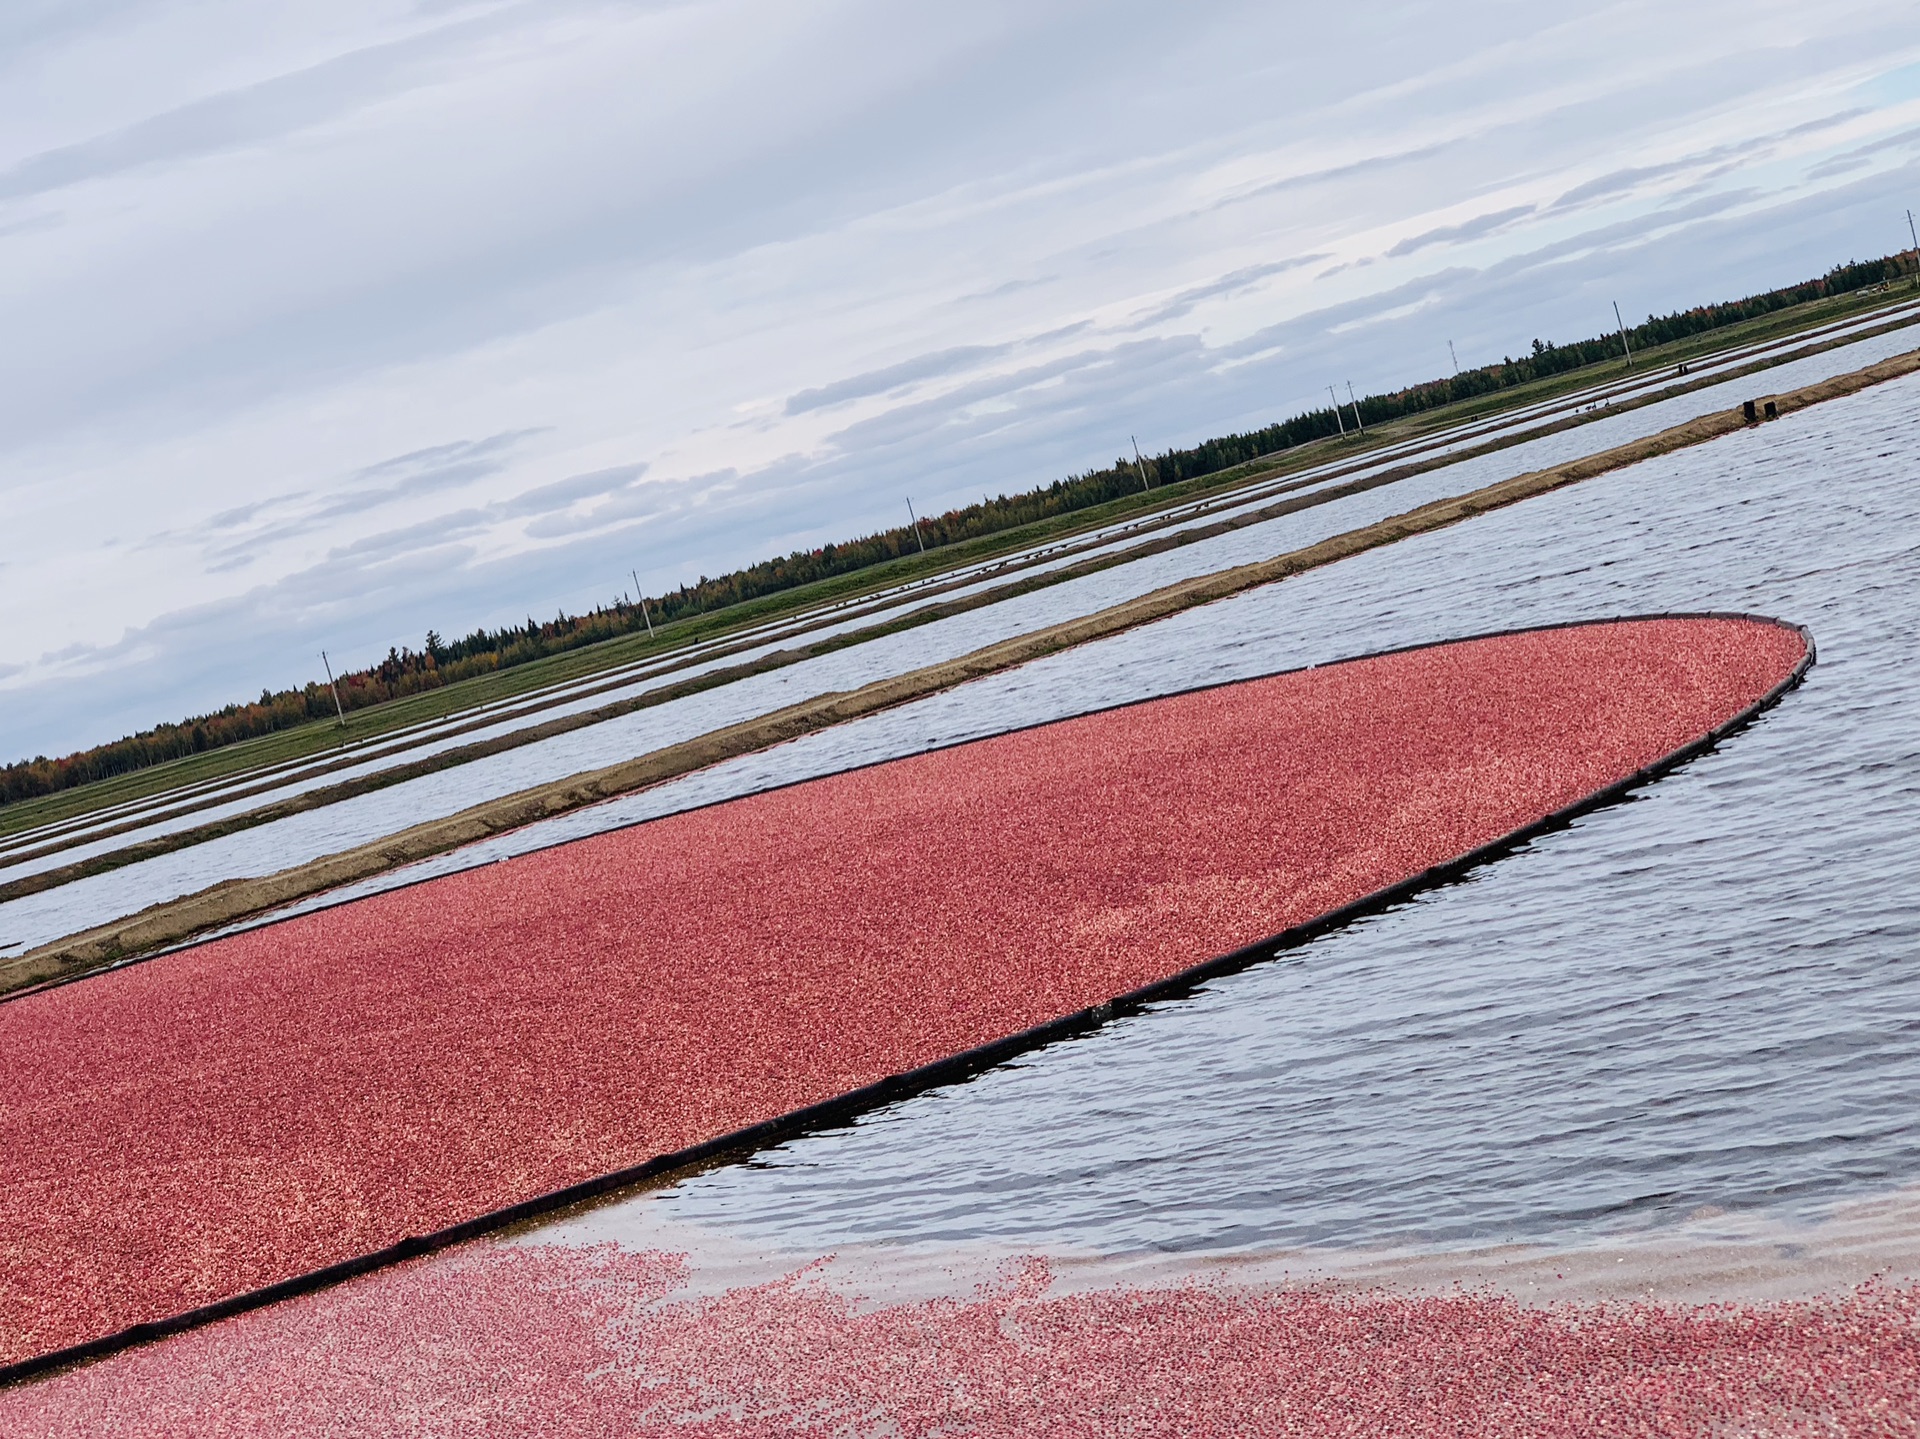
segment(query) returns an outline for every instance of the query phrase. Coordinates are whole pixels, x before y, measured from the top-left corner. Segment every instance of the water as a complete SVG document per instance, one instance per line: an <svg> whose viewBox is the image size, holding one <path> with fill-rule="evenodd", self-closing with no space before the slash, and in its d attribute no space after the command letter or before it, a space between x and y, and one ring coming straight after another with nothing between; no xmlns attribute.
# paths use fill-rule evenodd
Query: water
<svg viewBox="0 0 1920 1439"><path fill-rule="evenodd" d="M1920 646L1911 616L1920 585L1920 383L1909 380L1389 548L786 747L803 765L897 752L920 741L1292 663L1505 626L1675 608L1752 609L1809 624L1821 650L1807 684L1751 729L1657 785L1416 901L1080 1039L595 1214L586 1228L613 1235L665 1216L755 1243L815 1254L866 1242L1208 1252L1265 1246L1559 1240L1667 1225L1704 1206L1792 1215L1920 1180Z"/></svg>
<svg viewBox="0 0 1920 1439"><path fill-rule="evenodd" d="M18 947L41 943L204 887L220 878L263 874L373 840L411 824L452 813L483 800L613 762L832 690L849 689L1132 597L1180 579L1293 549L1385 516L1629 440L1757 393L1758 380L1744 380L1672 399L1170 552L618 719L1 905L0 942ZM1911 335L1898 332L1782 366L1765 377L1768 388L1787 389L1911 348ZM589 812L570 832L660 811L658 790L634 807ZM1042 678L1041 707L1048 713L1086 707L1073 687L1056 690ZM689 794L723 793L738 775L767 773L750 765L696 781ZM1259 665L1259 669L1312 659L1303 651Z"/></svg>

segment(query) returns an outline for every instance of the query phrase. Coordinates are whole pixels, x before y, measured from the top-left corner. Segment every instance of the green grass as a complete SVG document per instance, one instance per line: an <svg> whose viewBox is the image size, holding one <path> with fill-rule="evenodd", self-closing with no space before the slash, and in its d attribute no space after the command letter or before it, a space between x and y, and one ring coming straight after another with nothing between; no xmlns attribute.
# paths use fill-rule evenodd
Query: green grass
<svg viewBox="0 0 1920 1439"><path fill-rule="evenodd" d="M1218 472L883 564L660 626L656 635L623 636L357 711L345 723L319 721L55 794L0 807L0 836L166 792L336 750L346 743L372 740L416 724L445 717L733 633L760 622L784 618L1054 541L1065 540L1117 521L1138 518L1193 499L1444 430L1627 376L1624 361L1594 365L1371 428L1367 432L1322 440ZM1864 316L1913 296L1904 285L1888 292L1831 297L1638 353L1634 372L1647 377L1737 346L1785 337L1833 321Z"/></svg>

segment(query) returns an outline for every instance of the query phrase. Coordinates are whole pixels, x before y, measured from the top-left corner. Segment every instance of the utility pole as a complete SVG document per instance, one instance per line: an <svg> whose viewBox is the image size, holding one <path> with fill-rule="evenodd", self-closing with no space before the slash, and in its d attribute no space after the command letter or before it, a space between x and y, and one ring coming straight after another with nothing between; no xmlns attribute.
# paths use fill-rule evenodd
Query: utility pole
<svg viewBox="0 0 1920 1439"><path fill-rule="evenodd" d="M1621 316L1617 301L1612 303L1616 313L1616 319L1623 345L1628 370L1631 372L1634 368L1623 320Z"/></svg>
<svg viewBox="0 0 1920 1439"><path fill-rule="evenodd" d="M338 720L340 727L345 728L344 712L326 652L322 650L321 655L328 679L330 690L335 701Z"/></svg>
<svg viewBox="0 0 1920 1439"><path fill-rule="evenodd" d="M637 569L630 569L630 573L633 577L635 582L635 594L638 599L650 640L654 637L654 631L637 575Z"/></svg>
<svg viewBox="0 0 1920 1439"><path fill-rule="evenodd" d="M1457 378L1460 370L1453 342L1449 338L1448 343L1450 358L1452 362L1453 372Z"/></svg>
<svg viewBox="0 0 1920 1439"><path fill-rule="evenodd" d="M1344 423L1333 386L1329 385L1329 392L1340 435L1345 436Z"/></svg>
<svg viewBox="0 0 1920 1439"><path fill-rule="evenodd" d="M1910 236L1913 240L1916 261L1915 286L1920 288L1920 232L1916 232L1913 212L1909 208L1906 212L1910 230Z"/></svg>
<svg viewBox="0 0 1920 1439"><path fill-rule="evenodd" d="M1151 490L1151 484L1147 476L1136 438L1130 435L1130 441L1132 442L1136 457L1136 467L1143 484L1143 490Z"/></svg>
<svg viewBox="0 0 1920 1439"><path fill-rule="evenodd" d="M1356 419L1356 425L1360 433L1364 434L1364 427L1354 394L1352 385L1349 380L1346 384L1349 390L1350 402L1354 408Z"/></svg>
<svg viewBox="0 0 1920 1439"><path fill-rule="evenodd" d="M906 502L909 510L912 529L921 554L925 553L926 549L909 496Z"/></svg>

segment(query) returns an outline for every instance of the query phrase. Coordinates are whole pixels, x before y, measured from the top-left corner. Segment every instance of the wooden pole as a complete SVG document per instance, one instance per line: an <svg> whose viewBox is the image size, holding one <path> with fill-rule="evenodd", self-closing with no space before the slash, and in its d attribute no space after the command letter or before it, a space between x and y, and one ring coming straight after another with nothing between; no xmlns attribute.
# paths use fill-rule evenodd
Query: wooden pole
<svg viewBox="0 0 1920 1439"><path fill-rule="evenodd" d="M329 687L336 704L336 711L340 727L344 728L345 724L343 709L326 652L322 650L321 655L329 683Z"/></svg>
<svg viewBox="0 0 1920 1439"><path fill-rule="evenodd" d="M629 569L635 581L635 594L638 598L639 603L650 639L654 637L654 631L637 576L637 570Z"/></svg>

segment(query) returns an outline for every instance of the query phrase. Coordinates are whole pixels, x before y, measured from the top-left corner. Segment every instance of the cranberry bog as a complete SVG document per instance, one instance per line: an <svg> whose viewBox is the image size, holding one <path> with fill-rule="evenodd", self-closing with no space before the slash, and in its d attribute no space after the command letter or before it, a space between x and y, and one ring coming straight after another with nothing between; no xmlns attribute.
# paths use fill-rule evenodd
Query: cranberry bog
<svg viewBox="0 0 1920 1439"><path fill-rule="evenodd" d="M582 1197L948 1078L1299 939L1456 870L1699 751L1785 692L1813 658L1804 633L1771 620L1675 615L1526 631L1397 652L1152 700L726 802L231 936L0 1005L4 1077L0 1353L13 1377L350 1276Z"/></svg>
<svg viewBox="0 0 1920 1439"><path fill-rule="evenodd" d="M1201 1284L1062 1293L1044 1260L1015 1263L967 1296L866 1305L803 1272L710 1296L687 1293L679 1255L481 1244L363 1278L0 1395L0 1424L21 1439L52 1439L84 1429L143 1439L190 1433L293 1439L311 1434L682 1435L743 1439L789 1435L1012 1436L1372 1436L1588 1439L1597 1435L1911 1436L1920 1399L1917 1292L1868 1287L1843 1298L1767 1306L1630 1304L1530 1307L1484 1292L1421 1296L1311 1288L1258 1292Z"/></svg>

